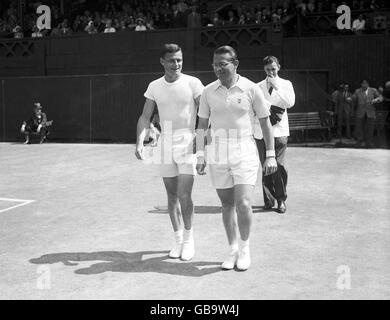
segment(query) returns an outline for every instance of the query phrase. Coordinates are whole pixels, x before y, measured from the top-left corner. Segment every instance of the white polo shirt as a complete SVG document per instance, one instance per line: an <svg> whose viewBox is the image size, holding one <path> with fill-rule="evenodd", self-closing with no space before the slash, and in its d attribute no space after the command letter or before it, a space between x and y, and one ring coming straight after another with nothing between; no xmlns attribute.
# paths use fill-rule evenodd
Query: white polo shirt
<svg viewBox="0 0 390 320"><path fill-rule="evenodd" d="M266 79L258 83L258 87L259 86L269 104L285 109L291 108L295 103L295 95L292 83L288 80L283 79L277 76L275 79L278 90L273 89L271 94L269 94L269 85ZM289 136L289 128L287 110L285 110L281 120L273 126L274 137L280 137ZM258 119L253 119L255 120L254 129L254 137L257 139L262 139L263 137L262 131Z"/></svg>
<svg viewBox="0 0 390 320"><path fill-rule="evenodd" d="M270 106L259 87L253 82L246 78L239 75L239 79L232 87L228 89L221 84L220 80L215 81L206 86L201 97L198 116L202 118L210 118L211 126L211 133L215 135L217 130L225 130L227 138L244 138L253 136L253 129L254 117L263 118L269 116L269 110ZM222 136L218 135L219 139Z"/></svg>
<svg viewBox="0 0 390 320"><path fill-rule="evenodd" d="M147 98L156 102L159 114L162 134L172 133L164 130L168 130L170 126L173 134L178 133L176 134L191 132L192 134L195 130L196 116L197 109L194 99L198 98L202 93L204 86L198 78L184 74L181 74L179 78L174 82L171 83L166 81L164 76L150 83L144 95Z"/></svg>

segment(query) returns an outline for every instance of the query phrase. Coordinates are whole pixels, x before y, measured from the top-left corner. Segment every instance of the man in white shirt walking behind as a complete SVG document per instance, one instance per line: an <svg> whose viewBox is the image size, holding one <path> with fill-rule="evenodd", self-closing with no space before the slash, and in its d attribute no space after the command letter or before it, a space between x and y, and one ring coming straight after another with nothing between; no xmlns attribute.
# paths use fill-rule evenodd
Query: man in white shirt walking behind
<svg viewBox="0 0 390 320"><path fill-rule="evenodd" d="M285 158L289 133L289 126L288 122L287 109L295 105L295 95L292 83L288 80L283 79L278 76L280 65L278 59L273 56L268 56L263 59L264 70L267 76L265 79L258 84L264 94L266 100L271 104L270 111L270 118L274 133L276 159L278 168L276 172L270 175L263 174L262 179L262 184L264 203L264 209L268 210L273 208L276 200L278 206L277 212L282 213L286 213L286 206L285 202L287 198L287 194L286 190L288 174L285 164ZM254 135L259 153L261 163L264 164L266 157L266 150L262 132L258 121L255 126Z"/></svg>

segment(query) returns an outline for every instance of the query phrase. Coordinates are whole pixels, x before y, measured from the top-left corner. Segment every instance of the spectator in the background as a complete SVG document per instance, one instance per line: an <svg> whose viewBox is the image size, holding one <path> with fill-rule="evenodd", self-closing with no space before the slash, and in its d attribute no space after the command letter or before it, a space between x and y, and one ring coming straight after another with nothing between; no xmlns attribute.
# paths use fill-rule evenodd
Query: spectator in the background
<svg viewBox="0 0 390 320"><path fill-rule="evenodd" d="M116 31L117 30L113 27L112 26L112 22L113 21L109 20L106 22L106 26L104 30L104 33L115 33Z"/></svg>
<svg viewBox="0 0 390 320"><path fill-rule="evenodd" d="M51 31L50 36L54 37L58 37L61 36L61 23L59 24L58 25L53 27Z"/></svg>
<svg viewBox="0 0 390 320"><path fill-rule="evenodd" d="M337 86L333 87L336 89L331 93L330 99L331 103L331 109L336 115L336 107L338 96L340 95L344 88L344 82L341 82L337 88Z"/></svg>
<svg viewBox="0 0 390 320"><path fill-rule="evenodd" d="M261 10L258 10L255 15L255 23L257 24L261 24L261 20L262 16Z"/></svg>
<svg viewBox="0 0 390 320"><path fill-rule="evenodd" d="M251 13L253 12L247 11L245 15L245 23L248 24L254 24L256 23L256 19L254 15Z"/></svg>
<svg viewBox="0 0 390 320"><path fill-rule="evenodd" d="M78 14L73 22L72 26L72 30L77 33L80 32L81 32L86 28L83 25L83 23L81 19L81 16L79 15Z"/></svg>
<svg viewBox="0 0 390 320"><path fill-rule="evenodd" d="M127 29L127 27L126 20L122 20L119 22L119 26L117 30L120 31L126 31Z"/></svg>
<svg viewBox="0 0 390 320"><path fill-rule="evenodd" d="M168 9L165 9L160 19L160 27L163 29L170 28L172 24L172 18L170 13Z"/></svg>
<svg viewBox="0 0 390 320"><path fill-rule="evenodd" d="M154 21L152 16L151 15L147 17L146 22L146 26L147 30L155 30L154 25Z"/></svg>
<svg viewBox="0 0 390 320"><path fill-rule="evenodd" d="M270 23L272 18L271 15L271 14L267 8L263 8L262 10L261 23Z"/></svg>
<svg viewBox="0 0 390 320"><path fill-rule="evenodd" d="M23 38L24 36L23 31L21 26L17 25L12 31L13 33L13 37L17 39Z"/></svg>
<svg viewBox="0 0 390 320"><path fill-rule="evenodd" d="M296 7L297 11L303 15L307 14L306 13L306 3L301 0L296 0Z"/></svg>
<svg viewBox="0 0 390 320"><path fill-rule="evenodd" d="M272 21L275 22L281 21L281 20L283 16L283 9L280 7L278 7L274 13L272 15Z"/></svg>
<svg viewBox="0 0 390 320"><path fill-rule="evenodd" d="M315 12L316 8L315 0L309 0L309 1L306 7L307 13L313 13Z"/></svg>
<svg viewBox="0 0 390 320"><path fill-rule="evenodd" d="M231 10L229 10L228 13L228 18L224 23L224 25L230 26L232 25L236 25L238 21L233 11Z"/></svg>
<svg viewBox="0 0 390 320"><path fill-rule="evenodd" d="M134 31L136 26L135 20L133 16L131 16L129 17L128 28L129 30Z"/></svg>
<svg viewBox="0 0 390 320"><path fill-rule="evenodd" d="M351 131L350 126L351 118L353 110L352 105L352 94L349 90L349 84L345 83L343 87L342 91L337 91L337 94L335 98L335 111L337 118L337 137L340 138L342 137L342 132L343 124L345 124L346 130L346 137L351 140Z"/></svg>
<svg viewBox="0 0 390 320"><path fill-rule="evenodd" d="M201 17L199 13L197 11L197 7L195 6L194 5L191 9L191 13L188 15L187 20L187 26L190 28L200 28L201 26Z"/></svg>
<svg viewBox="0 0 390 320"><path fill-rule="evenodd" d="M62 36L67 36L72 34L72 30L71 29L68 25L68 23L67 19L63 19L65 20L61 23L61 27L60 31Z"/></svg>
<svg viewBox="0 0 390 320"><path fill-rule="evenodd" d="M358 141L358 146L365 146L369 148L373 147L373 138L374 124L376 115L375 110L375 105L383 100L380 94L375 88L369 87L369 84L367 80L363 80L361 83L361 88L356 90L352 97L354 107L357 108L355 112L357 120L356 121L356 134Z"/></svg>
<svg viewBox="0 0 390 320"><path fill-rule="evenodd" d="M290 5L289 2L285 1L284 1L282 6L283 10L283 16L286 17L292 14L293 13Z"/></svg>
<svg viewBox="0 0 390 320"><path fill-rule="evenodd" d="M172 27L175 28L182 28L186 27L186 17L184 13L178 10L178 8L176 4L172 5Z"/></svg>
<svg viewBox="0 0 390 320"><path fill-rule="evenodd" d="M188 6L185 1L181 0L179 0L177 4L178 10L184 13L185 12L188 10Z"/></svg>
<svg viewBox="0 0 390 320"><path fill-rule="evenodd" d="M222 21L218 12L214 12L212 20L212 22L211 22L213 26L217 27L219 26L223 26L224 24L223 19Z"/></svg>
<svg viewBox="0 0 390 320"><path fill-rule="evenodd" d="M356 33L354 34L360 34L365 30L365 26L366 22L362 14L360 14L357 19L354 20L352 26L352 31Z"/></svg>
<svg viewBox="0 0 390 320"><path fill-rule="evenodd" d="M85 31L89 34L96 34L98 33L97 29L94 24L94 21L92 20L90 20L85 28Z"/></svg>
<svg viewBox="0 0 390 320"><path fill-rule="evenodd" d="M388 145L390 142L390 81L386 81L385 85L382 96L383 96L383 109L388 112L387 119L386 117L385 123L385 127L386 141Z"/></svg>
<svg viewBox="0 0 390 320"><path fill-rule="evenodd" d="M4 20L1 19L1 16L0 18L0 37L6 37L10 34L11 30L11 28L9 24Z"/></svg>
<svg viewBox="0 0 390 320"><path fill-rule="evenodd" d="M246 18L244 14L242 13L239 17L239 19L238 24L240 25L244 25L246 22Z"/></svg>
<svg viewBox="0 0 390 320"><path fill-rule="evenodd" d="M135 28L135 31L146 31L147 29L146 25L145 24L144 19L140 18L139 17L136 21L137 24Z"/></svg>
<svg viewBox="0 0 390 320"><path fill-rule="evenodd" d="M390 81L387 81L385 84L385 86L383 92L383 106L386 107L386 111L387 109L390 113Z"/></svg>
<svg viewBox="0 0 390 320"><path fill-rule="evenodd" d="M42 105L38 102L34 104L34 110L32 115L28 121L24 121L21 128L21 132L25 135L25 140L24 144L30 144L30 134L34 133L41 135L40 143L42 144L46 138L49 133L49 128L53 121L47 121L46 114L42 112Z"/></svg>
<svg viewBox="0 0 390 320"><path fill-rule="evenodd" d="M34 38L39 38L43 37L43 35L36 25L34 25L32 29L31 37Z"/></svg>

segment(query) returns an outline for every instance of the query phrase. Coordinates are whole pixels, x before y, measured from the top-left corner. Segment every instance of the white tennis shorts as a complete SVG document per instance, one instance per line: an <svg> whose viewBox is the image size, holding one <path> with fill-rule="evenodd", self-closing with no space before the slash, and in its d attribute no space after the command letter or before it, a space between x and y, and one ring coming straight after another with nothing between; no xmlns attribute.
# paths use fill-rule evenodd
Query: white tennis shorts
<svg viewBox="0 0 390 320"><path fill-rule="evenodd" d="M159 152L161 152L161 162L159 165L159 169L161 177L175 177L181 174L196 175L196 162L197 164L196 156L193 151L194 135L193 133L184 133L186 134L167 135L161 136L159 140Z"/></svg>
<svg viewBox="0 0 390 320"><path fill-rule="evenodd" d="M260 163L259 160L258 152L254 138L251 136L238 140L237 139L217 140L213 139L211 144L207 148L207 160L210 174L213 186L217 189L225 189L234 187L235 185L242 184L255 185L257 180L257 176Z"/></svg>

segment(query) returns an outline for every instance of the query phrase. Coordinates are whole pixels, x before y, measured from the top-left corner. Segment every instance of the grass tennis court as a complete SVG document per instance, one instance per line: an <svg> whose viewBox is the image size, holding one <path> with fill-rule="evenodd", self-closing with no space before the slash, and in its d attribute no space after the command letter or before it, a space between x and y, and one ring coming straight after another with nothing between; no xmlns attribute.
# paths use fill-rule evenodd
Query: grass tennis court
<svg viewBox="0 0 390 320"><path fill-rule="evenodd" d="M262 199L259 179L256 192L251 243L252 266L247 272L223 271L219 267L228 249L217 196L207 175L196 177L193 194L195 209L194 230L196 250L194 261L186 262L168 259L167 255L173 241L169 218L164 209L166 200L162 181L152 167L136 160L134 156L134 145L114 144L37 144L29 145L0 143L0 299L331 299L390 299L390 207L388 197L390 182L389 166L390 150L378 150L291 147L287 152L289 174L287 212L284 216L272 211L261 211ZM340 275L340 266L347 266L350 273L351 289L340 290L337 285ZM11 209L5 210L23 201L33 201Z"/></svg>

